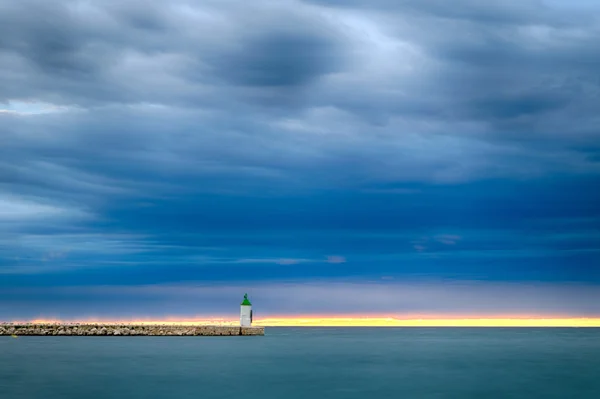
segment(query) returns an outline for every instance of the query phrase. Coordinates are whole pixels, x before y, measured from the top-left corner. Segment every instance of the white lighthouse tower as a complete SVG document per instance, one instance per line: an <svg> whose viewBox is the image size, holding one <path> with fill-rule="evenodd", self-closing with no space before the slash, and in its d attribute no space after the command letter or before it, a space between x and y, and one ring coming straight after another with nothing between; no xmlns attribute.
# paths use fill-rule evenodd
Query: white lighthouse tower
<svg viewBox="0 0 600 399"><path fill-rule="evenodd" d="M250 327L252 322L252 305L248 299L248 295L246 294L245 293L243 302L241 303L240 318L240 325L243 327Z"/></svg>

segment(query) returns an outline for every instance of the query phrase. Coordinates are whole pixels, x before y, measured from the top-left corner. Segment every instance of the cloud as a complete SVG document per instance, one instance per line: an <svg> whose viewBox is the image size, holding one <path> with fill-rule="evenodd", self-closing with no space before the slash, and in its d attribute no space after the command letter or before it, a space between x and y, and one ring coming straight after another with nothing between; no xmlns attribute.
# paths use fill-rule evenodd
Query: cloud
<svg viewBox="0 0 600 399"><path fill-rule="evenodd" d="M16 221L41 220L45 220L55 218L80 218L86 216L84 212L76 210L50 205L13 197L0 197L0 219L4 222Z"/></svg>
<svg viewBox="0 0 600 399"><path fill-rule="evenodd" d="M441 243L448 245L454 245L459 241L460 241L462 237L455 235L442 234L435 237L436 240Z"/></svg>
<svg viewBox="0 0 600 399"><path fill-rule="evenodd" d="M416 244L413 246L416 251L421 252L425 251L427 248L426 246L418 244Z"/></svg>
<svg viewBox="0 0 600 399"><path fill-rule="evenodd" d="M0 0L0 249L1 286L106 285L164 284L180 281L276 281L351 278L375 279L415 276L496 280L599 281L597 228L600 217L600 164L597 62L600 25L583 3L525 1L521 3L461 1L450 4L440 1L310 1L256 2L178 0L170 3Z"/></svg>
<svg viewBox="0 0 600 399"><path fill-rule="evenodd" d="M20 147L61 164L57 152L48 157L48 143L23 143L28 135L13 132L42 130L79 162L92 151L97 159L110 152L113 170L134 164L144 174L148 164L167 170L174 168L209 172L220 178L223 174L252 172L259 178L280 178L313 184L316 172L329 174L325 180L335 186L363 180L457 182L488 178L532 178L553 173L599 173L594 154L573 147L585 147L595 140L596 111L591 100L598 88L593 69L577 61L581 57L595 57L588 49L598 30L590 19L580 27L577 8L566 12L529 2L519 5L462 3L452 9L439 2L403 2L399 9L388 3L372 3L370 8L395 11L360 16L345 10L291 2L271 8L261 1L233 10L215 3L197 4L186 2L147 7L135 2L126 5L53 2L53 7L32 2L12 3L4 14L7 40L2 50L6 100L46 102L49 107L76 106L88 113L20 122L4 116L8 148ZM509 30L504 21L509 20L519 28ZM43 34L31 35L30 24ZM77 165L77 169L89 171L90 165ZM125 152L114 151L117 143ZM288 20L284 28L277 21Z"/></svg>
<svg viewBox="0 0 600 399"><path fill-rule="evenodd" d="M68 107L61 106L57 106L50 104L41 103L35 102L24 102L16 101L12 102L10 100L5 108L0 108L0 113L8 113L21 116L41 114L47 113L62 112L70 110Z"/></svg>
<svg viewBox="0 0 600 399"><path fill-rule="evenodd" d="M49 317L75 318L98 317L108 318L181 317L225 316L235 318L238 311L238 298L248 291L256 313L262 317L312 315L359 315L372 314L393 317L481 317L507 316L518 317L594 317L598 315L600 291L597 286L533 283L476 283L469 281L437 282L389 282L382 283L362 283L256 284L252 283L221 285L191 284L110 287L102 286L80 288L76 287L46 288L32 290L16 288L1 291L0 299L11 298L12 308L0 305L0 317L9 318L18 316L22 318ZM31 302L32 298L43 297L48 301L36 307ZM0 304L7 304L3 299Z"/></svg>
<svg viewBox="0 0 600 399"><path fill-rule="evenodd" d="M337 60L335 43L329 43L322 38L303 35L296 33L286 33L270 32L268 35L254 39L230 56L226 56L219 70L221 76L243 86L293 86L304 85L328 72L334 72Z"/></svg>

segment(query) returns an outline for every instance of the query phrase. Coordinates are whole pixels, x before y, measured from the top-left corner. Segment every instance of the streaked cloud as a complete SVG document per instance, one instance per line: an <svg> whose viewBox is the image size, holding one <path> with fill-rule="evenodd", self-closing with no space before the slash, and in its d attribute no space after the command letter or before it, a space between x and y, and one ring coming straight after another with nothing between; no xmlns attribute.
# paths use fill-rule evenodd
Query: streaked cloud
<svg viewBox="0 0 600 399"><path fill-rule="evenodd" d="M386 1L289 0L278 2L203 1L183 0L152 4L136 1L0 0L0 276L0 289L47 290L56 287L129 287L203 281L220 286L241 282L273 286L278 283L312 284L316 281L401 281L405 278L598 284L599 278L600 179L598 45L600 26L594 2L540 1Z"/></svg>

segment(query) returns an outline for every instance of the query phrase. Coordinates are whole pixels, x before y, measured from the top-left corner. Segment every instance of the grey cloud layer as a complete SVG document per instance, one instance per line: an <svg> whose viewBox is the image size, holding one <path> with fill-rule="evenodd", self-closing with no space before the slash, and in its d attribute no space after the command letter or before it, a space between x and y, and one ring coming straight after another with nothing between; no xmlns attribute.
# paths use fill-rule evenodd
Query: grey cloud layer
<svg viewBox="0 0 600 399"><path fill-rule="evenodd" d="M224 89L239 86L259 86L290 87L307 84L325 73L334 71L341 55L340 46L341 38L316 19L314 13L298 13L284 7L258 3L251 5L210 2L195 5L180 1L160 6L149 6L140 2L117 3L59 2L26 1L18 3L4 2L2 17L4 90L2 99L35 97L62 103L102 104L107 102L132 103L144 102L161 103L178 102L189 105L223 103L214 99Z"/></svg>
<svg viewBox="0 0 600 399"><path fill-rule="evenodd" d="M559 172L596 175L600 170L598 148L599 82L597 77L599 22L576 7L558 8L533 0L519 3L459 1L450 5L442 1L358 2L309 2L205 2L182 1L149 5L142 2L29 1L0 3L0 99L7 101L38 101L69 106L66 112L27 117L2 112L0 162L6 180L31 187L54 186L57 192L68 186L97 194L97 190L127 186L156 169L222 177L246 175L280 183L292 179L298 185L342 186L363 182L425 181L456 182L487 178L536 177ZM131 178L123 182L123 169Z"/></svg>
<svg viewBox="0 0 600 399"><path fill-rule="evenodd" d="M173 3L149 6L136 2L125 3L43 2L27 1L4 4L2 42L3 99L34 98L69 104L156 103L235 109L248 112L258 103L289 114L314 107L334 107L380 124L397 124L394 118L410 119L409 131L422 131L415 118L444 123L435 130L460 134L470 127L459 123L480 123L479 130L517 134L552 133L551 128L589 134L595 128L597 105L591 101L598 93L599 83L595 71L600 55L595 46L599 33L598 22L577 9L559 10L532 0L518 3L462 1L451 5L441 2L395 2L391 12L384 3L368 2L371 12L365 14L346 8L316 7L297 2L243 4L236 2ZM577 127L565 124L572 116L581 119ZM262 108L260 113L269 115L275 110Z"/></svg>
<svg viewBox="0 0 600 399"><path fill-rule="evenodd" d="M342 283L282 284L278 286L255 284L215 286L199 285L174 285L127 287L95 287L27 290L23 289L9 289L0 294L0 300L8 297L21 299L16 308L5 306L6 302L0 301L0 314L22 319L31 319L39 317L51 317L80 319L88 317L109 318L195 317L220 316L235 318L238 305L233 299L248 291L253 302L255 314L260 317L305 315L329 313L347 315L373 314L400 317L413 317L420 315L460 317L503 316L589 317L599 315L600 291L597 286L538 284L499 284L464 282L438 283ZM47 301L41 306L22 300L42 295ZM107 310L107 304L120 303L120 308Z"/></svg>
<svg viewBox="0 0 600 399"><path fill-rule="evenodd" d="M457 229L476 229L477 221L497 227L506 222L510 244L499 238L479 244L484 248L532 251L547 246L544 237L521 249L524 228L545 232L564 228L559 219L566 218L579 238L562 242L579 250L598 250L593 240L597 231L600 163L600 82L598 78L600 23L594 13L573 3L478 1L287 1L188 1L158 2L0 0L0 261L13 274L28 260L80 245L85 256L49 266L29 261L23 271L76 268L92 258L114 263L110 250L150 251L169 246L159 242L196 228L296 228L419 229L451 237ZM248 249L223 256L228 259L320 259L333 253L345 257L344 249L323 247L313 252L248 253ZM416 233L400 241L412 251L426 247ZM192 240L181 244L188 252L201 244ZM133 264L151 262L146 257L121 260ZM348 243L347 252L365 243L339 240ZM161 259L176 259L178 254L163 251ZM185 279L185 269L166 280ZM84 245L91 239L98 247Z"/></svg>

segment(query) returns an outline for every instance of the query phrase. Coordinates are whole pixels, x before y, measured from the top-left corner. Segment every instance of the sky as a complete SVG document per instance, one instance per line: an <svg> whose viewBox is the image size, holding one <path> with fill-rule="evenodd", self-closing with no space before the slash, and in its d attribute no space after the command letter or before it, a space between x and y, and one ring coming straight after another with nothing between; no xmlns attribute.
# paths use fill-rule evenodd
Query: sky
<svg viewBox="0 0 600 399"><path fill-rule="evenodd" d="M54 0L0 0L0 320L236 317L243 294L250 294L256 318L302 315L428 317L600 317L600 5L597 1L355 0L174 0L170 2Z"/></svg>

